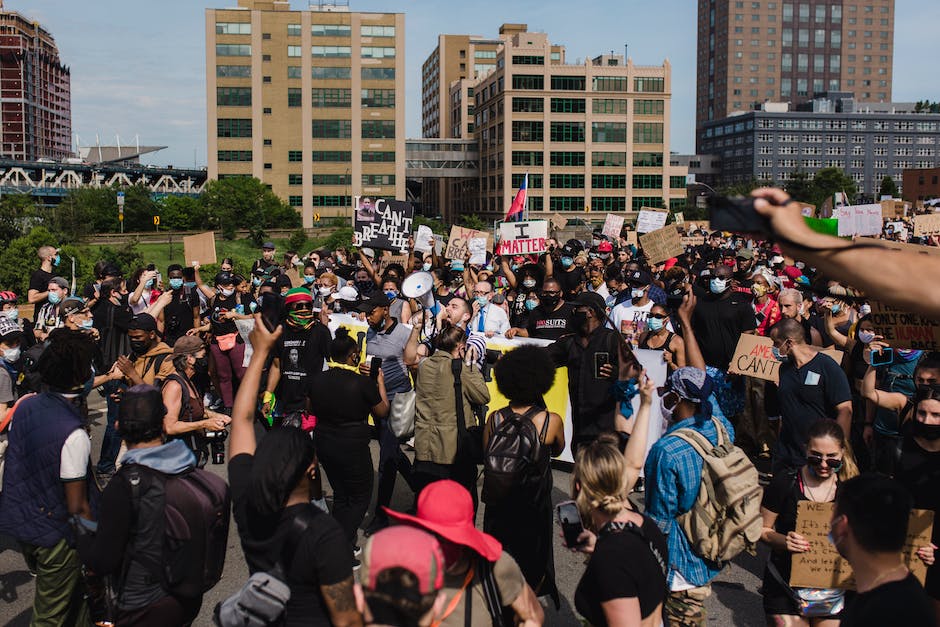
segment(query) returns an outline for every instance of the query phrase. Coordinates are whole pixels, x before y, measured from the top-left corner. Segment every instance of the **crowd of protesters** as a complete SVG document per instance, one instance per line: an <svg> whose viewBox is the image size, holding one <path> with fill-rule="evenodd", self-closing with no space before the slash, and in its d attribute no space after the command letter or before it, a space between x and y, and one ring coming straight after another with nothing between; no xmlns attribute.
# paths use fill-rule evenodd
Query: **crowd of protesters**
<svg viewBox="0 0 940 627"><path fill-rule="evenodd" d="M0 534L15 541L35 579L32 625L192 625L226 561L213 547L233 517L250 574L244 590L214 608L217 624L351 625L547 625L546 608L561 606L552 547L561 533L567 548L589 556L570 604L588 625L703 626L712 582L728 564L727 544L766 545L760 593L767 625L936 625L940 611L940 576L933 557L939 533L913 551L928 573L922 585L901 556L912 509L940 512L940 355L880 336L871 305L880 301L935 320L940 318L940 292L931 286L940 258L876 248L812 232L781 190L758 190L756 206L771 230L764 235L712 232L671 260L654 264L624 238L554 241L539 255L493 255L480 264L411 250L403 264L367 247L284 253L268 241L250 268L224 259L216 276L203 277L199 264L124 269L105 259L95 267L96 280L72 294L55 246L43 246L26 295L0 291L0 454ZM801 588L789 584L795 555L818 549L796 530L800 501L833 504L830 543L854 567L854 588ZM715 476L709 461L721 448L753 475L747 532L704 531L693 521ZM732 362L741 336L765 337L779 366L777 383L733 373ZM251 603L252 593L273 582L288 589L273 620L264 620ZM570 486L553 486L551 461L568 449L574 460ZM570 537L557 500L552 487L569 491L579 525ZM546 402L561 367L567 368L566 413ZM650 351L663 364L664 381L648 377L634 351ZM89 404L101 407L107 423L101 441L91 441ZM408 277L425 272L434 299L408 291ZM399 474L411 501L403 512L391 508ZM205 469L227 464L225 485ZM257 622L233 623L233 611Z"/></svg>

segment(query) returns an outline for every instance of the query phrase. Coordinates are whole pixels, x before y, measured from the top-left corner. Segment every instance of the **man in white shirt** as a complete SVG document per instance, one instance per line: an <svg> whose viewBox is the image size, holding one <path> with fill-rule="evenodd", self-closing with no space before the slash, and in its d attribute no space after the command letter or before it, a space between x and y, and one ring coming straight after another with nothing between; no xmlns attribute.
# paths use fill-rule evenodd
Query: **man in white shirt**
<svg viewBox="0 0 940 627"><path fill-rule="evenodd" d="M494 291L491 283L484 281L480 281L475 284L473 292L473 313L469 327L472 333L482 333L487 337L498 335L503 336L510 327L508 316L502 308L491 304Z"/></svg>
<svg viewBox="0 0 940 627"><path fill-rule="evenodd" d="M645 270L636 270L626 274L625 281L631 290L631 300L625 301L611 310L610 319L614 329L620 332L626 340L636 347L640 336L647 328L647 320L654 303L649 297L649 290L652 279L651 275Z"/></svg>

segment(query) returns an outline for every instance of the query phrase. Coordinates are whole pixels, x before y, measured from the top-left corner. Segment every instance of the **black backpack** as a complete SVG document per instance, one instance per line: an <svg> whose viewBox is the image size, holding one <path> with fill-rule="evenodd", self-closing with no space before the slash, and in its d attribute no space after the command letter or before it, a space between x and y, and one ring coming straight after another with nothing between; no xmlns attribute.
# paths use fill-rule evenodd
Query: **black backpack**
<svg viewBox="0 0 940 627"><path fill-rule="evenodd" d="M549 420L547 416L539 433L531 419L546 409L534 406L520 416L507 407L494 413L491 433L484 454L484 479L481 499L486 503L499 503L512 496L537 500L545 473L550 465L549 457L543 451Z"/></svg>
<svg viewBox="0 0 940 627"><path fill-rule="evenodd" d="M38 342L23 352L16 366L16 370L20 373L16 382L18 390L18 395L21 396L28 393L41 391L41 379L39 371L39 359L46 346L46 342Z"/></svg>

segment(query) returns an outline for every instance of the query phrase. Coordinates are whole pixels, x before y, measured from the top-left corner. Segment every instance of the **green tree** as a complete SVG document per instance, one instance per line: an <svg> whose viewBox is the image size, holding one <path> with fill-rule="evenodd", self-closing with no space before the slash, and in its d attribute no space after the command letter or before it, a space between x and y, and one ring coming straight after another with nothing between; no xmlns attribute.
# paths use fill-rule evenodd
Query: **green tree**
<svg viewBox="0 0 940 627"><path fill-rule="evenodd" d="M56 246L60 241L57 236L44 226L38 226L31 229L28 234L13 240L0 252L0 285L2 289L15 291L19 295L25 297L32 272L38 268L40 263L37 253L39 247L46 245ZM88 256L80 249L73 245L64 245L60 247L61 261L56 273L66 278L71 279L71 257L76 259L76 277L81 278L87 275L91 267L87 260Z"/></svg>
<svg viewBox="0 0 940 627"><path fill-rule="evenodd" d="M444 223L440 220L423 216L415 216L413 223L414 230L417 230L417 227L422 225L427 226L436 234L443 235L447 235L449 231Z"/></svg>
<svg viewBox="0 0 940 627"><path fill-rule="evenodd" d="M719 190L720 194L726 196L747 196L755 189L762 187L775 185L773 181L765 180L760 180L755 177L745 181L736 183L723 187Z"/></svg>
<svg viewBox="0 0 940 627"><path fill-rule="evenodd" d="M297 252L301 255L306 254L307 250L308 238L304 228L299 228L292 232L288 240L288 250L292 250Z"/></svg>
<svg viewBox="0 0 940 627"><path fill-rule="evenodd" d="M260 234L263 238L263 228L293 228L301 226L301 217L294 209L282 201L257 178L238 177L208 182L203 195L203 199L212 225L220 229L225 239L234 239L236 230L240 228L251 229L253 240Z"/></svg>
<svg viewBox="0 0 940 627"><path fill-rule="evenodd" d="M5 246L12 240L23 235L41 219L38 208L32 196L28 194L6 194L0 201L0 244Z"/></svg>
<svg viewBox="0 0 940 627"><path fill-rule="evenodd" d="M208 211L200 197L168 195L160 200L157 204L157 210L161 218L160 230L176 231L181 230L199 230L211 228Z"/></svg>
<svg viewBox="0 0 940 627"><path fill-rule="evenodd" d="M841 169L834 167L829 167L818 170L813 178L813 194L811 199L806 201L821 207L827 198L831 198L836 192L844 192L849 203L853 202L857 194L857 187L854 180Z"/></svg>
<svg viewBox="0 0 940 627"><path fill-rule="evenodd" d="M350 248L353 240L353 231L352 227L342 227L333 232L332 234L324 238L316 240L313 244L312 249L326 249L334 252L338 248L343 247Z"/></svg>
<svg viewBox="0 0 940 627"><path fill-rule="evenodd" d="M815 192L813 184L813 180L809 173L801 169L795 169L791 174L784 187L785 191L794 199L803 202L810 203L814 203L814 196Z"/></svg>
<svg viewBox="0 0 940 627"><path fill-rule="evenodd" d="M891 176L885 176L882 180L880 186L880 196L887 196L894 198L898 196L898 187L894 180Z"/></svg>
<svg viewBox="0 0 940 627"><path fill-rule="evenodd" d="M476 230L485 231L489 229L489 225L485 222L476 214L464 214L458 220L459 224L464 227Z"/></svg>

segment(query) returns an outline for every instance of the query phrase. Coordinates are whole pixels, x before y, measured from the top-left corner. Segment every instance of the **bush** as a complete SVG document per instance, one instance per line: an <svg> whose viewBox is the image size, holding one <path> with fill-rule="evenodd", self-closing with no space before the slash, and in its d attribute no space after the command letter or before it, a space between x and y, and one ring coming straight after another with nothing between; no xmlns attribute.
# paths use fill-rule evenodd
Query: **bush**
<svg viewBox="0 0 940 627"><path fill-rule="evenodd" d="M27 235L12 240L0 255L0 286L5 290L12 290L25 300L31 275L40 265L37 253L38 248L45 245L57 246L58 239L44 226L34 227ZM93 262L89 264L87 254L77 247L72 245L60 246L61 256L61 263L54 273L71 280L72 272L71 257L75 257L76 289L81 289L81 284L90 273Z"/></svg>
<svg viewBox="0 0 940 627"><path fill-rule="evenodd" d="M303 228L299 228L292 232L288 240L288 250L293 250L298 252L298 254L304 254L307 248L308 240L306 232Z"/></svg>
<svg viewBox="0 0 940 627"><path fill-rule="evenodd" d="M312 248L317 249L324 248L333 251L340 247L351 247L353 238L353 229L349 227L339 229L325 238L315 241Z"/></svg>

